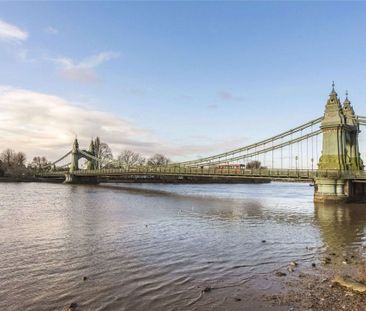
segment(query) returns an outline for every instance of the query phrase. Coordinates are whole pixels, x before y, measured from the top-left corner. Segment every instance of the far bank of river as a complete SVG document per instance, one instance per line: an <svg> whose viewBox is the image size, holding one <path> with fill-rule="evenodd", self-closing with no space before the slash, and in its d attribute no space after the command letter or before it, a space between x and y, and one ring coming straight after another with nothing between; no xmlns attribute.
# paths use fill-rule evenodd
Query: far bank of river
<svg viewBox="0 0 366 311"><path fill-rule="evenodd" d="M272 181L268 178L234 177L219 177L221 176L213 177L200 176L195 177L185 176L184 178L179 176L156 176L132 175L125 177L101 177L96 180L98 184L103 183L134 183L141 184L145 183L164 184L258 184L269 183ZM44 177L34 176L8 176L4 177L0 177L0 182L41 182L60 183L64 182L65 178L61 176Z"/></svg>

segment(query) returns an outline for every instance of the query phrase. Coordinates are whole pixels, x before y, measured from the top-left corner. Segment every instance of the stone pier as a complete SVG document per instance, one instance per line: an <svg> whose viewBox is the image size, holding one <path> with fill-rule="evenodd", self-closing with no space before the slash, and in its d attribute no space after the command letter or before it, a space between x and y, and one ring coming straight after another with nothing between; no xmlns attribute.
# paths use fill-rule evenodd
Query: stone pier
<svg viewBox="0 0 366 311"><path fill-rule="evenodd" d="M64 183L67 184L98 184L99 182L97 177L95 176L77 176L71 173L67 173L66 175L65 173L65 179Z"/></svg>
<svg viewBox="0 0 366 311"><path fill-rule="evenodd" d="M346 188L348 181L342 179L328 178L316 178L315 183L314 202L324 203L328 203L337 202L342 203L348 201L348 197L347 193Z"/></svg>
<svg viewBox="0 0 366 311"><path fill-rule="evenodd" d="M360 194L364 192L364 186L361 186L348 179L347 176L356 175L364 169L358 146L359 124L350 101L349 101L347 92L344 103L342 105L334 88L334 82L333 87L326 104L325 109L324 117L321 123L321 128L323 135L322 154L319 161L318 168L321 174L315 180L315 185L314 202L339 202L352 201L364 199L364 195Z"/></svg>

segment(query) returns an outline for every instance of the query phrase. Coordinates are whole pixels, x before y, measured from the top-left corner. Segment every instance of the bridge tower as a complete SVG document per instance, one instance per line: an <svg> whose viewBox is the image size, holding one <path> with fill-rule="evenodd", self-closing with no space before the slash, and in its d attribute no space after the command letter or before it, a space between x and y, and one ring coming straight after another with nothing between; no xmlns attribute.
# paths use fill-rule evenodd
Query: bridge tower
<svg viewBox="0 0 366 311"><path fill-rule="evenodd" d="M79 144L77 138L75 138L73 145L72 151L71 153L71 157L70 172L71 172L75 171L79 169L78 165L79 155Z"/></svg>
<svg viewBox="0 0 366 311"><path fill-rule="evenodd" d="M91 159L88 159L87 169L89 170L93 170L96 169L96 161ZM95 156L95 147L93 139L92 138L89 148L88 153L93 156Z"/></svg>
<svg viewBox="0 0 366 311"><path fill-rule="evenodd" d="M77 138L75 138L72 149L71 154L71 161L70 170L65 175L65 179L64 183L69 184L98 184L98 180L96 176L82 176L78 175L76 171L80 170L79 169L78 162L82 155L79 150L79 144ZM94 154L95 152L94 153L95 146L94 148L94 143L91 143L89 150L89 152ZM94 167L94 161L90 160L88 164L88 167Z"/></svg>
<svg viewBox="0 0 366 311"><path fill-rule="evenodd" d="M359 151L358 143L359 125L347 93L343 107L334 88L334 82L326 104L324 117L321 123L321 128L323 135L323 139L322 154L319 160L318 167L321 175L315 179L316 189L314 200L318 202L335 201L345 201L351 198L353 192L350 181L344 176L363 170L363 163ZM326 177L322 177L322 172L326 172Z"/></svg>
<svg viewBox="0 0 366 311"><path fill-rule="evenodd" d="M352 171L356 171L363 170L364 168L363 162L360 155L359 149L358 138L360 131L360 126L353 109L351 103L348 98L348 92L346 92L346 98L343 104L343 111L346 119L346 123L345 127L346 129L345 133L346 149L346 165L348 169Z"/></svg>

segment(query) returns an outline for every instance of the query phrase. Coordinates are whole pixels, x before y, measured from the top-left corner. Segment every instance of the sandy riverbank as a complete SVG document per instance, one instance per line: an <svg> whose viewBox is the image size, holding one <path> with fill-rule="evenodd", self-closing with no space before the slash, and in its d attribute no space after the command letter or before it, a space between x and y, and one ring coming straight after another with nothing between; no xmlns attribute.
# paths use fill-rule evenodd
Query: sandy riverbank
<svg viewBox="0 0 366 311"><path fill-rule="evenodd" d="M197 301L193 300L192 307L196 310L241 310L270 311L308 310L319 311L329 310L366 311L366 293L356 292L366 288L366 267L361 258L353 255L348 257L332 253L325 255L323 259L318 262L300 263L296 266L290 264L269 275L261 275L240 285L229 287L217 285L209 289L201 289L201 293L197 297ZM347 285L351 284L354 288L347 288L338 280L344 280Z"/></svg>

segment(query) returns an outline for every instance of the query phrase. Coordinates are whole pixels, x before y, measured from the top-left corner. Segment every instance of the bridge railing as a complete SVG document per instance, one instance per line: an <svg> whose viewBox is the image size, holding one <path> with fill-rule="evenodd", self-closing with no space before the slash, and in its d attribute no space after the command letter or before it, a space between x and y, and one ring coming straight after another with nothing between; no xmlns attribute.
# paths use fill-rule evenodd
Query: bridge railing
<svg viewBox="0 0 366 311"><path fill-rule="evenodd" d="M120 176L147 175L145 176L160 175L189 176L220 176L239 177L243 176L252 177L257 177L277 179L285 178L296 179L313 179L318 177L341 178L345 179L366 178L366 171L352 171L330 170L292 169L272 169L264 168L256 169L234 168L202 167L204 168L196 167L166 166L131 166L133 167L117 168L107 168L95 170L78 170L70 173L77 176ZM38 173L39 176L61 176L67 174L67 171L57 172Z"/></svg>
<svg viewBox="0 0 366 311"><path fill-rule="evenodd" d="M73 174L79 176L97 176L120 175L180 175L205 176L245 176L262 177L297 178L310 179L316 176L317 170L283 169L269 169L265 168L257 169L223 168L209 168L162 166L155 167L151 166L136 166L138 167L119 168L92 170L82 170L74 171Z"/></svg>

